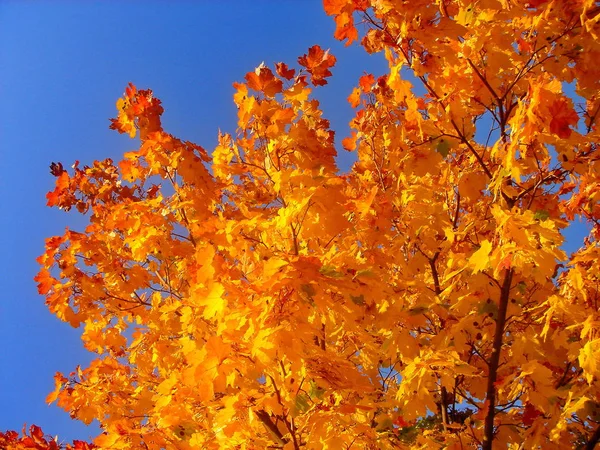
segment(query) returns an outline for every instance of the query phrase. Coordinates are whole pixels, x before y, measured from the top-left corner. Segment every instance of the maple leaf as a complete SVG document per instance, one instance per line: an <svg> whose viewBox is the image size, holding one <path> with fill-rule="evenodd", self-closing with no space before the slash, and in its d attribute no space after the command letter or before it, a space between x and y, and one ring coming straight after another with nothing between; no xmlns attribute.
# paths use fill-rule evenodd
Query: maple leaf
<svg viewBox="0 0 600 450"><path fill-rule="evenodd" d="M522 419L523 424L527 426L531 426L537 417L541 416L542 412L538 410L532 405L528 403L527 403L524 408Z"/></svg>
<svg viewBox="0 0 600 450"><path fill-rule="evenodd" d="M355 88L348 98L348 102L350 103L351 107L355 108L359 105L360 101L361 91L357 88Z"/></svg>
<svg viewBox="0 0 600 450"><path fill-rule="evenodd" d="M290 80L294 77L295 73L295 69L291 69L284 63L277 63L276 66L276 71L278 75L288 80Z"/></svg>
<svg viewBox="0 0 600 450"><path fill-rule="evenodd" d="M336 15L335 20L336 26L336 30L334 34L335 38L341 40L346 40L346 46L351 45L358 37L358 30L356 29L351 11L345 11L340 14Z"/></svg>
<svg viewBox="0 0 600 450"><path fill-rule="evenodd" d="M350 151L354 150L356 148L356 144L358 136L357 136L356 132L353 132L351 136L347 137L342 140L342 145L345 150Z"/></svg>
<svg viewBox="0 0 600 450"><path fill-rule="evenodd" d="M38 284L38 294L44 295L48 293L51 289L55 282L55 280L50 274L49 270L42 270L33 278Z"/></svg>
<svg viewBox="0 0 600 450"><path fill-rule="evenodd" d="M480 243L479 249L469 258L469 265L472 267L474 274L487 268L489 264L490 258L489 256L492 248L491 241L485 240Z"/></svg>
<svg viewBox="0 0 600 450"><path fill-rule="evenodd" d="M308 53L298 58L299 64L305 67L311 76L310 79L311 83L316 86L328 84L325 78L332 76L332 73L329 69L335 65L336 59L333 55L329 54L329 50L323 51L320 46L316 45L309 49Z"/></svg>
<svg viewBox="0 0 600 450"><path fill-rule="evenodd" d="M352 0L323 0L323 6L326 14L331 15L339 14L345 6L352 4Z"/></svg>
<svg viewBox="0 0 600 450"><path fill-rule="evenodd" d="M61 163L60 162L58 163L52 162L50 165L50 173L55 176L58 177L65 171Z"/></svg>
<svg viewBox="0 0 600 450"><path fill-rule="evenodd" d="M560 99L555 101L549 106L549 111L551 115L550 127L550 131L556 134L561 138L565 139L569 138L572 132L570 128L571 125L575 126L580 118L570 105L565 99Z"/></svg>
<svg viewBox="0 0 600 450"><path fill-rule="evenodd" d="M264 93L266 96L271 97L281 92L283 84L281 80L277 79L269 68L260 65L254 72L250 72L246 75L246 79L250 88Z"/></svg>
<svg viewBox="0 0 600 450"><path fill-rule="evenodd" d="M374 76L371 74L368 74L361 76L359 80L359 85L361 89L364 93L368 93L371 92L372 87L375 82Z"/></svg>

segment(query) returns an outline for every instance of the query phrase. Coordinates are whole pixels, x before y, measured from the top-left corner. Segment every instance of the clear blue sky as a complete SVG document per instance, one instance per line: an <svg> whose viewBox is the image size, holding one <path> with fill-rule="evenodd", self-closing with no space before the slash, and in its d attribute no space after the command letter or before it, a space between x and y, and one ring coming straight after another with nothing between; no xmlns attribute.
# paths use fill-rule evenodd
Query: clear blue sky
<svg viewBox="0 0 600 450"><path fill-rule="evenodd" d="M41 425L46 432L67 439L90 439L98 430L76 422L56 406L46 406L44 399L53 388L53 376L56 371L67 373L92 359L79 342L79 332L54 318L47 310L33 280L38 268L35 258L43 251L45 237L61 234L66 224L75 229L83 227L83 221L74 213L67 214L45 207L45 193L53 187L48 164L58 160L68 167L77 159L83 164L108 157L118 160L123 153L136 147L136 142L108 129L108 118L115 116L115 102L130 80L140 88L152 88L165 107L163 123L167 131L210 149L215 147L218 128L234 133L236 121L232 84L263 61L269 65L281 61L291 64L314 43L330 49L338 60L329 85L319 89L317 95L337 134L337 142L347 135L352 112L345 99L365 70L380 76L387 68L381 56L368 56L358 46L347 48L333 39L334 21L323 13L320 0L191 2L107 2L11 1L0 1L0 232L2 297L0 301L0 430L21 429L24 423ZM341 150L340 166L347 170L354 158ZM571 243L581 240L581 227L571 237Z"/></svg>

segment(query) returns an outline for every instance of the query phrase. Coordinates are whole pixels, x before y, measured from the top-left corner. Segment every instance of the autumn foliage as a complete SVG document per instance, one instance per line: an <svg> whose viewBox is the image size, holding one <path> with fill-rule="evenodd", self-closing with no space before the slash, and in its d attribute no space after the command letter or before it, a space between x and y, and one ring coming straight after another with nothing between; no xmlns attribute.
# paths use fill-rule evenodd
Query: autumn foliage
<svg viewBox="0 0 600 450"><path fill-rule="evenodd" d="M22 436L15 431L0 432L0 449L5 450L92 450L96 448L93 444L78 440L75 440L71 443L60 443L57 438L52 438L45 435L39 426L31 425L28 431L23 430Z"/></svg>
<svg viewBox="0 0 600 450"><path fill-rule="evenodd" d="M600 9L591 0L410 0L324 0L325 11L336 20L335 37L385 57L390 71L384 75L364 74L347 100L356 111L349 134L338 141L358 159L348 174L338 172L334 135L312 92L331 76L336 57L315 45L294 64L261 65L234 86L238 117L236 135L221 134L213 151L172 136L161 127L162 104L152 93L129 84L110 128L139 138L140 146L117 163L109 159L66 170L60 163L52 164L57 186L48 195L48 204L66 211L75 209L90 221L86 228L48 239L36 280L51 312L74 327L82 327L85 347L99 357L68 375L56 374L56 390L47 398L86 424L96 419L104 431L93 441L101 449L437 449L535 449L593 448L600 438L600 274L600 164L598 114L600 107ZM591 231L578 250L569 255L562 249L569 224L582 219Z"/></svg>

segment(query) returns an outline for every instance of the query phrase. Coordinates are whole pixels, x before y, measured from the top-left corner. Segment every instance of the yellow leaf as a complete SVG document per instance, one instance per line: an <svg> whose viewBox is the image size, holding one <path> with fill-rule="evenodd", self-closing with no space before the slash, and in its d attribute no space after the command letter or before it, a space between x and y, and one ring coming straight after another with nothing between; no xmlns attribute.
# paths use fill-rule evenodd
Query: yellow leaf
<svg viewBox="0 0 600 450"><path fill-rule="evenodd" d="M115 433L106 434L108 433L103 433L96 437L94 441L94 444L101 448L112 448L119 439L119 435Z"/></svg>
<svg viewBox="0 0 600 450"><path fill-rule="evenodd" d="M158 386L156 390L157 393L161 395L167 395L171 393L173 387L177 384L177 380L173 374L170 377L162 381Z"/></svg>
<svg viewBox="0 0 600 450"><path fill-rule="evenodd" d="M227 303L223 296L225 290L222 284L218 283L213 283L209 291L206 295L196 294L192 301L195 304L199 306L204 306L203 316L208 319L211 319L223 312Z"/></svg>
<svg viewBox="0 0 600 450"><path fill-rule="evenodd" d="M569 396L563 411L563 416L568 417L572 414L577 412L585 407L585 403L590 399L584 396L580 397L574 402L572 400L573 392L569 392Z"/></svg>
<svg viewBox="0 0 600 450"><path fill-rule="evenodd" d="M583 340L588 338L588 336L593 336L593 331L595 328L597 324L594 320L594 316L593 315L589 315L583 324L583 328L579 337Z"/></svg>
<svg viewBox="0 0 600 450"><path fill-rule="evenodd" d="M366 199L357 202L357 210L362 216L368 213L375 198L378 191L378 186L374 186L370 191Z"/></svg>
<svg viewBox="0 0 600 450"><path fill-rule="evenodd" d="M283 267L288 264L288 261L282 259L276 258L271 258L264 264L263 271L263 279L269 279Z"/></svg>
<svg viewBox="0 0 600 450"><path fill-rule="evenodd" d="M469 258L469 266L473 269L473 273L476 273L486 269L488 267L489 263L492 246L491 241L485 240L481 242L480 248Z"/></svg>
<svg viewBox="0 0 600 450"><path fill-rule="evenodd" d="M584 372L584 376L589 384L592 384L595 376L600 365L600 339L596 339L596 340L588 342L585 345L580 351L578 358L580 365Z"/></svg>

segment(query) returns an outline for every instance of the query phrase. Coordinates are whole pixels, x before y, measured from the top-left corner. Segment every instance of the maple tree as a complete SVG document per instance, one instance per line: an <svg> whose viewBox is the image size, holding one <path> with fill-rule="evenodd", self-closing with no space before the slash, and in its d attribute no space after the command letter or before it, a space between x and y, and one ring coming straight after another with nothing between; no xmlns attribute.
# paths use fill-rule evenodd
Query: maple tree
<svg viewBox="0 0 600 450"><path fill-rule="evenodd" d="M358 156L349 173L338 172L334 134L311 91L326 84L336 58L316 45L298 59L299 67L261 65L234 87L239 122L237 135L221 134L213 152L168 134L161 126L162 103L150 91L128 86L110 128L140 139L140 147L116 163L109 159L69 170L56 162L50 169L57 179L47 204L67 210L74 208L90 220L86 228L48 239L36 280L51 312L74 327L83 326L82 342L99 358L69 375L56 374L56 390L47 398L86 424L98 419L104 432L93 441L100 449L316 448L447 448L593 448L600 439L600 317L599 308L600 170L598 114L600 110L599 5L591 0L410 0L324 0L325 12L336 20L335 37L350 44L359 40L368 53L383 52L390 68L386 76L363 75L348 100L356 113L342 147ZM580 217L591 227L581 247L569 256L562 250L565 229Z"/></svg>

